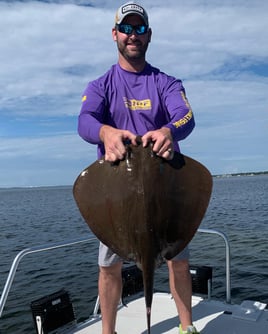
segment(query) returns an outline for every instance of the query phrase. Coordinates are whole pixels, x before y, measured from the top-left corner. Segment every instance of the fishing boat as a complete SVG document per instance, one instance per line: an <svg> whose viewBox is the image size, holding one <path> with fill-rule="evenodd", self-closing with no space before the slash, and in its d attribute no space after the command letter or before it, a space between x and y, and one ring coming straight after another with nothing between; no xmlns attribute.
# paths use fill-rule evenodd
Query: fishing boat
<svg viewBox="0 0 268 334"><path fill-rule="evenodd" d="M268 333L268 311L265 303L254 300L244 300L239 304L232 303L230 281L230 247L228 239L224 233L209 229L199 229L197 233L203 233L222 238L225 245L225 275L226 295L224 300L211 299L213 268L209 266L191 266L191 271L193 287L192 305L193 309L193 320L194 324L202 334L237 334ZM87 320L80 322L76 321L76 316L68 290L63 289L38 299L33 296L31 307L36 333L41 334L101 334L101 312L97 295L94 310ZM123 270L122 275L124 285L121 302L118 306L118 313L116 330L118 334L138 334L147 333L147 325L145 313L145 306L141 272L134 264L126 264ZM178 333L178 327L179 321L174 301L171 295L166 292L154 291L151 319L151 333L155 334L170 333ZM48 251L52 249L62 248L92 242L92 237L73 241L28 248L18 253L11 266L0 300L0 319L3 313L8 296L20 262L26 255Z"/></svg>

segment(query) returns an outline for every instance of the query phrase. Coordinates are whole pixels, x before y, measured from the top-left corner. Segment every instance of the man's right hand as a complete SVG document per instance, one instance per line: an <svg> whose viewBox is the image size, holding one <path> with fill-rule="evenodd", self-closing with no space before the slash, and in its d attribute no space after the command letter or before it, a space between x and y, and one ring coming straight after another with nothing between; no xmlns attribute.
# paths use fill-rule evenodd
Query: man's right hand
<svg viewBox="0 0 268 334"><path fill-rule="evenodd" d="M125 144L124 146L124 141L129 140L133 145L137 145L136 140L136 135L131 132L127 130L123 130L117 129L107 125L103 125L100 130L99 135L101 140L104 144L105 150L105 160L112 162L123 159L126 153Z"/></svg>

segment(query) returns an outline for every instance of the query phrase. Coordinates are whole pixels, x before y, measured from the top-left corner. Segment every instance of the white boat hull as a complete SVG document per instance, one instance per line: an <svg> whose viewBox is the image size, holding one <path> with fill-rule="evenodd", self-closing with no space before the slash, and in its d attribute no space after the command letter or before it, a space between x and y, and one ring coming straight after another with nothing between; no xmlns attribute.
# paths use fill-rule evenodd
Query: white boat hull
<svg viewBox="0 0 268 334"><path fill-rule="evenodd" d="M267 310L258 309L252 302L252 308L245 309L242 305L235 305L213 300L207 300L194 295L192 301L194 326L203 334L237 334L268 333L268 314ZM154 293L151 319L152 321L151 330L152 334L162 334L166 333L173 334L178 334L178 329L179 321L176 309L175 304L170 294L166 293ZM147 333L145 306L144 298L140 297L119 308L116 329L118 334L127 334L125 333L136 334ZM69 332L79 334L101 334L101 318L99 316L81 325L76 329ZM262 304L257 304L261 308Z"/></svg>

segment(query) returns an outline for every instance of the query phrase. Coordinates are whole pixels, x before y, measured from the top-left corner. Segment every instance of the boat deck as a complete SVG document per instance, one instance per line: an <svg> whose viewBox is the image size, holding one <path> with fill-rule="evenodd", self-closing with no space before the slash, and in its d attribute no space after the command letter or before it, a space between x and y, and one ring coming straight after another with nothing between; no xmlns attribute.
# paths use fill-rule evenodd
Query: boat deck
<svg viewBox="0 0 268 334"><path fill-rule="evenodd" d="M209 301L193 295L192 306L193 304L193 316L194 324L201 334L241 334L264 333L268 333L268 311L261 309L266 305L256 302L247 302L247 304L235 305L213 300ZM178 320L175 304L170 294L166 293L154 293L151 318L151 334L158 334L169 333L178 334L179 318ZM143 334L147 333L145 302L143 296L130 302L125 306L121 306L118 312L117 323L116 329L118 334L124 334L128 333L135 334ZM101 334L101 320L99 315L96 319L92 319L88 322L81 325L75 330L70 331L67 333L86 334Z"/></svg>
<svg viewBox="0 0 268 334"><path fill-rule="evenodd" d="M267 305L256 301L244 301L239 305L231 304L230 273L230 253L228 240L223 233L214 230L198 229L199 232L214 234L221 236L224 240L226 248L226 302L222 301L205 299L200 297L195 294L192 298L193 314L193 320L194 324L201 334L261 334L268 333L268 310L264 308ZM41 316L46 310L48 300L51 303L55 302L55 312L50 315L50 320L53 324L55 331L52 333L63 334L101 334L101 317L98 313L98 304L97 302L92 317L85 322L76 324L73 316L68 322L68 317L64 315L65 325L59 328L54 326L54 317L58 318L58 302L62 299L53 295L48 299L45 297L46 302L38 305L38 311L35 315L36 319L37 333L44 333L42 326ZM169 293L155 292L153 298L151 317L151 334L178 333L178 329L179 321L174 301ZM147 325L145 301L141 293L132 297L133 299L126 304L119 307L118 313L116 330L118 334L143 334L147 333ZM17 254L13 262L0 299L0 319L19 264L22 258L26 255L90 242L94 239L88 239L88 238L64 243L40 246L26 249ZM207 292L209 298L211 289L210 282L210 273L205 278L208 287ZM198 270L194 270L192 274L197 278ZM133 275L131 281L139 278ZM195 293L203 293L199 291Z"/></svg>

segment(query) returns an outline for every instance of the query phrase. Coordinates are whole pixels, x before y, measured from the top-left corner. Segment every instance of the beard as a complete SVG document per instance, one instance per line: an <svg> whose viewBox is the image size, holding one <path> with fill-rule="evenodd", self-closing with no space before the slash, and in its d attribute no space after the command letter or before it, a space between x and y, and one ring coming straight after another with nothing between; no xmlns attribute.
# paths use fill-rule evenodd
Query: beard
<svg viewBox="0 0 268 334"><path fill-rule="evenodd" d="M117 41L117 45L119 53L127 60L131 61L136 60L144 59L149 43L149 41L143 44L142 42L138 41L130 43L125 43L121 41Z"/></svg>

